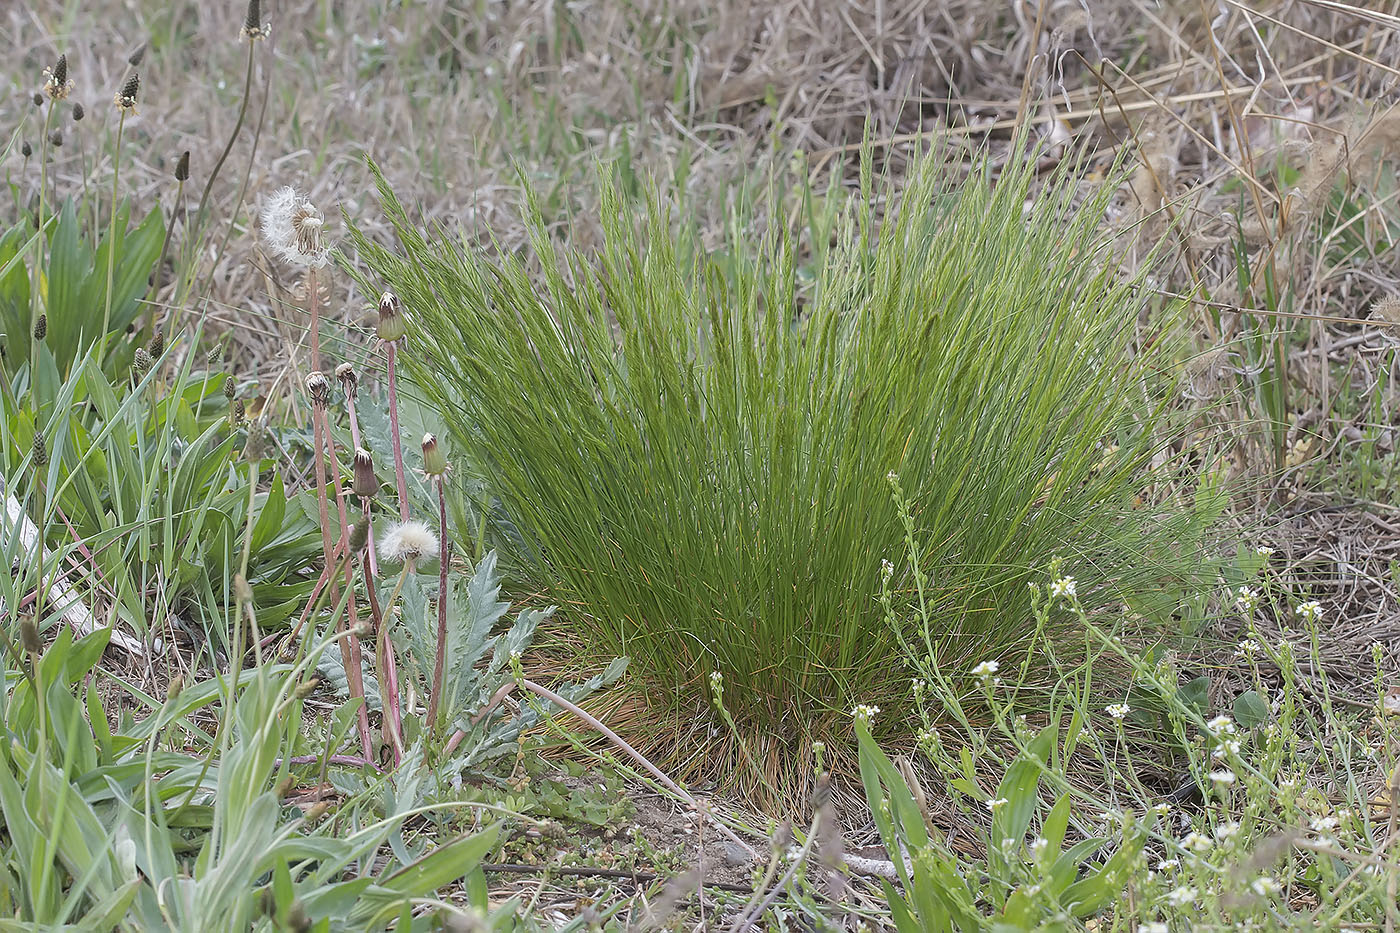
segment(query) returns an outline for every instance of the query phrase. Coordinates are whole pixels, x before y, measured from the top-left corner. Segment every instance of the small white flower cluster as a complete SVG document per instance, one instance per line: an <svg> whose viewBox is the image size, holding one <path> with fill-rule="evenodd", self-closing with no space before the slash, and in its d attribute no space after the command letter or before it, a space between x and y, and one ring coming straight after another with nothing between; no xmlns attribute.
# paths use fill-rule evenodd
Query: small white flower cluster
<svg viewBox="0 0 1400 933"><path fill-rule="evenodd" d="M1077 580L1072 576L1065 576L1051 582L1050 593L1053 598L1058 598L1068 600L1073 599L1077 594Z"/></svg>
<svg viewBox="0 0 1400 933"><path fill-rule="evenodd" d="M1209 772L1209 777L1214 783L1223 787L1227 787L1236 781L1236 775L1233 771L1226 769L1221 769Z"/></svg>
<svg viewBox="0 0 1400 933"><path fill-rule="evenodd" d="M1181 908L1194 904L1198 897L1197 888L1183 885L1174 889L1167 893L1166 900L1171 906Z"/></svg>
<svg viewBox="0 0 1400 933"><path fill-rule="evenodd" d="M1213 844L1212 840L1207 836L1193 830L1181 839L1181 845L1187 850L1198 853L1203 853L1208 851L1212 848Z"/></svg>
<svg viewBox="0 0 1400 933"><path fill-rule="evenodd" d="M880 708L878 706L866 704L858 704L853 709L851 714L856 721L868 726L880 712Z"/></svg>
<svg viewBox="0 0 1400 933"><path fill-rule="evenodd" d="M1267 558L1273 555L1276 551L1273 547L1265 545L1260 545L1255 550L1256 554L1261 557Z"/></svg>
<svg viewBox="0 0 1400 933"><path fill-rule="evenodd" d="M1162 872L1175 871L1180 865L1179 859L1171 858L1160 860L1156 866L1156 870Z"/></svg>
<svg viewBox="0 0 1400 933"><path fill-rule="evenodd" d="M1165 922L1157 921L1149 921L1139 925L1138 928L1139 933L1170 933L1169 927Z"/></svg>
<svg viewBox="0 0 1400 933"><path fill-rule="evenodd" d="M1242 611L1246 613L1252 612L1257 607L1259 599L1259 594L1257 590L1247 586L1241 586L1236 591L1235 602L1237 607Z"/></svg>
<svg viewBox="0 0 1400 933"><path fill-rule="evenodd" d="M1216 826L1214 830L1214 835L1217 841L1224 842L1235 837L1238 833L1241 825L1235 821L1227 821Z"/></svg>
<svg viewBox="0 0 1400 933"><path fill-rule="evenodd" d="M1002 797L989 800L984 803L989 811L994 814L998 812L1003 807L1010 802L1007 798Z"/></svg>
<svg viewBox="0 0 1400 933"><path fill-rule="evenodd" d="M1042 837L1038 837L1029 843L1029 849L1032 856L1038 859L1043 856L1049 845L1049 841Z"/></svg>
<svg viewBox="0 0 1400 933"><path fill-rule="evenodd" d="M1317 817L1310 821L1310 828L1317 832L1328 832L1336 830L1340 824L1339 819L1335 816L1325 816L1321 817Z"/></svg>
<svg viewBox="0 0 1400 933"><path fill-rule="evenodd" d="M723 694L724 680L722 672L717 669L710 672L708 676L715 702L718 703Z"/></svg>
<svg viewBox="0 0 1400 933"><path fill-rule="evenodd" d="M1241 641L1235 651L1234 656L1238 658L1251 657L1261 649L1262 645L1252 636Z"/></svg>
<svg viewBox="0 0 1400 933"><path fill-rule="evenodd" d="M1282 890L1281 886L1276 880L1269 876L1261 876L1251 882L1250 886L1254 893L1262 897L1278 894Z"/></svg>
<svg viewBox="0 0 1400 933"><path fill-rule="evenodd" d="M1127 703L1116 703L1105 707L1106 713L1115 720L1120 721L1126 718L1132 710Z"/></svg>
<svg viewBox="0 0 1400 933"><path fill-rule="evenodd" d="M1229 756L1238 756L1241 749L1241 743L1239 739L1235 738L1222 738L1216 748L1212 750L1211 755L1213 759L1222 760Z"/></svg>
<svg viewBox="0 0 1400 933"><path fill-rule="evenodd" d="M1296 612L1299 617L1305 621L1311 623L1316 623L1321 619L1323 612L1321 605L1318 601L1313 600L1302 603L1296 607Z"/></svg>
<svg viewBox="0 0 1400 933"><path fill-rule="evenodd" d="M999 670L999 666L998 662L994 660L981 662L972 669L972 674L985 679L989 678Z"/></svg>
<svg viewBox="0 0 1400 933"><path fill-rule="evenodd" d="M1230 735L1235 734L1236 730L1235 724L1230 716L1226 714L1219 714L1206 723L1206 728L1214 735Z"/></svg>

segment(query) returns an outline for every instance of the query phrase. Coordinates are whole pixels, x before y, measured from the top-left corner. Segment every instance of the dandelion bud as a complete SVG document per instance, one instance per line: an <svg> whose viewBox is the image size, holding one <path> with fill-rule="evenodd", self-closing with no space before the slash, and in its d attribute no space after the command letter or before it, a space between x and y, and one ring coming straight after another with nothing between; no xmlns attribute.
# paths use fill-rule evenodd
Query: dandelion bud
<svg viewBox="0 0 1400 933"><path fill-rule="evenodd" d="M250 422L248 434L243 453L243 457L246 461L255 463L260 461L264 458L266 443L266 429L260 421Z"/></svg>
<svg viewBox="0 0 1400 933"><path fill-rule="evenodd" d="M446 457L440 446L436 437L432 433L424 434L422 441L423 471L430 476L441 476L447 472L449 467Z"/></svg>
<svg viewBox="0 0 1400 933"><path fill-rule="evenodd" d="M35 433L32 443L32 452L33 462L36 467L42 467L47 466L49 459L45 438L41 431Z"/></svg>
<svg viewBox="0 0 1400 933"><path fill-rule="evenodd" d="M61 148L63 141L63 136L61 130L55 127L49 134L47 138L51 146L57 148Z"/></svg>
<svg viewBox="0 0 1400 933"><path fill-rule="evenodd" d="M357 396L358 378L352 363L346 362L336 367L335 374L341 384L347 399L353 399Z"/></svg>
<svg viewBox="0 0 1400 933"><path fill-rule="evenodd" d="M129 56L127 60L129 65L134 68L138 68L142 63L147 50L147 44L142 42Z"/></svg>
<svg viewBox="0 0 1400 933"><path fill-rule="evenodd" d="M287 924L292 933L305 933L311 928L312 924L303 902L299 899L294 899L287 913Z"/></svg>
<svg viewBox="0 0 1400 933"><path fill-rule="evenodd" d="M53 66L45 71L46 81L44 87L45 92L52 100L61 100L67 97L74 85L68 76L68 66L65 54L61 54Z"/></svg>
<svg viewBox="0 0 1400 933"><path fill-rule="evenodd" d="M124 114L135 114L138 100L140 85L139 73L133 72L114 97L114 105ZM144 46L140 53L144 55Z"/></svg>
<svg viewBox="0 0 1400 933"><path fill-rule="evenodd" d="M32 615L25 615L20 624L21 640L24 650L32 654L37 654L42 651L43 645L37 626Z"/></svg>
<svg viewBox="0 0 1400 933"><path fill-rule="evenodd" d="M371 455L369 451L362 448L356 448L353 459L353 490L355 495L364 498L372 497L378 493L379 483L374 473Z"/></svg>
<svg viewBox="0 0 1400 933"><path fill-rule="evenodd" d="M24 159L29 159L32 155L32 146L27 140L21 142L20 150L21 154Z"/></svg>
<svg viewBox="0 0 1400 933"><path fill-rule="evenodd" d="M72 112L71 117L74 122L81 122L85 115L85 109L81 103L75 103L72 108Z"/></svg>
<svg viewBox="0 0 1400 933"><path fill-rule="evenodd" d="M34 339L40 341L44 340L47 334L47 315L41 313L34 324L33 335Z"/></svg>
<svg viewBox="0 0 1400 933"><path fill-rule="evenodd" d="M329 381L322 371L316 370L310 373L306 380L306 386L314 405L325 407L329 400Z"/></svg>
<svg viewBox="0 0 1400 933"><path fill-rule="evenodd" d="M152 356L148 350L144 348L138 348L135 352L133 362L133 369L137 372L138 376L143 376L151 370L153 363Z"/></svg>
<svg viewBox="0 0 1400 933"><path fill-rule="evenodd" d="M190 151L186 150L181 153L174 171L174 177L177 181L182 182L188 180L189 176L190 158Z"/></svg>
<svg viewBox="0 0 1400 933"><path fill-rule="evenodd" d="M149 343L149 351L152 357L158 357L162 355L165 347L165 343L163 331L156 329Z"/></svg>
<svg viewBox="0 0 1400 933"><path fill-rule="evenodd" d="M367 518L361 517L351 529L349 541L350 554L358 554L363 550L368 542L369 522Z"/></svg>
<svg viewBox="0 0 1400 933"><path fill-rule="evenodd" d="M406 328L401 311L401 306L398 298L391 291L385 291L381 296L379 304L379 319L376 331L379 338L386 342L394 342L402 339L406 332Z"/></svg>

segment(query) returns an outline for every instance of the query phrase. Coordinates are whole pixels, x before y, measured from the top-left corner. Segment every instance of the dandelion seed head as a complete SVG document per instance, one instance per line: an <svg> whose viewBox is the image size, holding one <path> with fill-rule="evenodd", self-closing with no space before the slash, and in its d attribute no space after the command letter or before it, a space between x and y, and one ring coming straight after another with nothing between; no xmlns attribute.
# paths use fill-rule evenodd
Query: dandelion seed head
<svg viewBox="0 0 1400 933"><path fill-rule="evenodd" d="M387 530L379 542L379 550L380 558L387 563L398 563L408 560L433 559L439 554L439 542L437 537L427 524L420 521L395 522Z"/></svg>
<svg viewBox="0 0 1400 933"><path fill-rule="evenodd" d="M290 186L284 186L269 198L262 211L261 226L264 239L271 251L285 260L309 268L320 268L328 262L328 253L323 241L324 219L317 208Z"/></svg>

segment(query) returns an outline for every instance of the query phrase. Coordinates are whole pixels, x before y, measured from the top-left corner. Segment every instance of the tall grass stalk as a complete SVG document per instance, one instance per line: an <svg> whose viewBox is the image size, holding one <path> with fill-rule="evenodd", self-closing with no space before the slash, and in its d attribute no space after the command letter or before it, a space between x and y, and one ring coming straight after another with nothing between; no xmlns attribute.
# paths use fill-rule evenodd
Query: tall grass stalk
<svg viewBox="0 0 1400 933"><path fill-rule="evenodd" d="M850 733L848 711L856 701L907 710L912 677L931 663L960 683L976 664L1024 652L1032 626L1027 580L1057 555L1072 556L1085 606L1115 605L1188 579L1198 569L1193 512L1164 496L1171 458L1152 461L1171 432L1156 366L1161 333L1139 334L1141 272L1121 274L1103 222L1114 188L1085 190L1070 158L1049 180L1038 179L1033 152L961 166L936 153L916 159L902 197L879 187L866 160L859 199L841 212L825 261L809 265L808 247L782 228L755 239L741 217L723 247L710 254L675 222L654 193L640 207L604 181L601 213L606 242L595 257L558 245L530 195L531 255L473 249L451 230L420 231L380 177L381 196L400 243L398 253L351 234L377 285L394 288L413 320L406 360L424 393L449 420L456 442L524 538L514 567L569 610L569 633L589 654L627 654L648 707L644 727L692 772L728 773L745 768L734 743L746 743L784 794L800 797L812 742ZM903 561L891 571L901 618L931 620L928 632L885 624L878 602L882 558L899 559L907 538L886 477L898 475L928 576L917 580ZM734 739L707 707L707 677L719 671L740 737ZM1052 635L1083 646L1072 627Z"/></svg>

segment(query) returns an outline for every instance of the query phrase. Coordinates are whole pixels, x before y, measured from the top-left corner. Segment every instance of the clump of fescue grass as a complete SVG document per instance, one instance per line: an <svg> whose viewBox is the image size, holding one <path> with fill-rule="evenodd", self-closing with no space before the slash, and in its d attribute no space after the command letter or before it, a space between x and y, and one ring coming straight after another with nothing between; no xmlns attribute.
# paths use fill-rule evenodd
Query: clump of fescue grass
<svg viewBox="0 0 1400 933"><path fill-rule="evenodd" d="M1030 636L1029 574L1061 555L1072 557L1085 606L1127 603L1198 570L1191 510L1160 502L1148 485L1164 477L1148 465L1163 436L1152 339L1138 340L1139 278L1120 279L1100 223L1112 189L1079 200L1073 170L1063 170L1032 198L1034 155L1012 158L994 179L985 160L963 173L936 154L922 159L902 195L880 198L867 171L860 205L845 212L812 287L799 285L799 243L779 229L752 245L735 235L723 269L676 232L658 196L639 217L605 181L602 252L593 257L554 244L536 217L532 255L488 257L442 230L421 234L381 178L380 192L402 249L398 254L355 236L362 260L403 299L418 381L524 538L517 566L569 611L567 625L590 655L628 654L653 741L713 775L747 761L743 783L789 799L808 774L811 743L848 731L853 702L880 704L895 724L915 674L933 664L956 682L980 662L1013 658ZM889 567L897 605L922 605L931 624L886 625L879 601L883 560L903 554L907 540L921 542L918 563ZM729 726L707 711L710 676L722 675ZM893 205L877 222L874 203ZM1080 640L1072 625L1057 636Z"/></svg>

